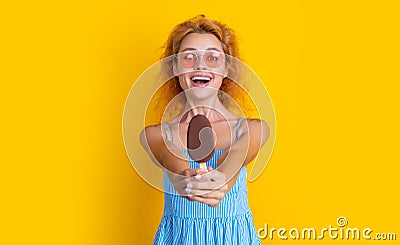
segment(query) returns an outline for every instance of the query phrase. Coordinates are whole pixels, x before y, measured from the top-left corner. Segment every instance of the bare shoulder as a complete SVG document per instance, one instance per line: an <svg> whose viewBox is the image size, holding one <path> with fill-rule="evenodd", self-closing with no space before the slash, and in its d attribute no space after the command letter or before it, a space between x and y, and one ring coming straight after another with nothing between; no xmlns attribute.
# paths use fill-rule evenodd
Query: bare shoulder
<svg viewBox="0 0 400 245"><path fill-rule="evenodd" d="M161 124L158 124L154 125L148 126L143 129L140 134L140 141L143 147L147 150L151 149L149 148L154 148L162 142L162 131Z"/></svg>
<svg viewBox="0 0 400 245"><path fill-rule="evenodd" d="M270 133L270 129L268 124L263 120L256 118L247 118L245 119L246 123L242 123L241 127L240 128L242 134L245 133L249 133L251 139L258 141L261 141L263 145L267 140L269 137Z"/></svg>
<svg viewBox="0 0 400 245"><path fill-rule="evenodd" d="M253 127L257 129L266 128L270 129L269 128L268 124L264 121L264 120L256 118L246 118L247 124L248 122L249 127Z"/></svg>
<svg viewBox="0 0 400 245"><path fill-rule="evenodd" d="M146 137L155 137L160 136L160 138L162 133L161 128L161 124L158 124L154 125L147 126L142 130L141 134L145 134Z"/></svg>

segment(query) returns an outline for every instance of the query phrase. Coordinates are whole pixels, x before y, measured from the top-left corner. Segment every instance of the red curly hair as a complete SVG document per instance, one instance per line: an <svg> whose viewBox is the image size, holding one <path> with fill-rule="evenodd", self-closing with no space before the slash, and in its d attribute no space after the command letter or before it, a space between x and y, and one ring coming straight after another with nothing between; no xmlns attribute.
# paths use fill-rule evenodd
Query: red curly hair
<svg viewBox="0 0 400 245"><path fill-rule="evenodd" d="M233 30L229 28L225 25L217 21L208 19L203 15L199 15L178 25L172 30L164 46L164 51L160 59L166 58L177 53L180 47L182 41L187 35L192 33L205 34L211 34L217 37L221 43L224 53L233 57L239 58L238 42ZM182 92L182 88L180 87L178 77L174 77L167 82L170 94L168 97L173 97ZM226 77L223 80L220 90L221 90L231 96L234 95L237 84L230 79Z"/></svg>
<svg viewBox="0 0 400 245"><path fill-rule="evenodd" d="M187 35L192 33L203 34L211 34L218 38L225 54L227 54L227 62L228 74L236 74L235 65L229 61L228 57L233 57L239 59L239 55L238 42L235 34L233 30L222 23L217 21L208 19L203 15L198 15L174 27L165 44L163 45L164 51L161 56L161 60L178 53L182 41ZM169 74L169 80L161 86L157 92L157 96L153 96L153 103L155 103L152 109L163 112L169 102L176 96L183 91L176 76L171 78L173 63L172 59L168 60L162 64L162 69L165 74ZM222 83L220 90L225 93L245 107L247 103L245 98L243 89L234 81L228 77L224 77ZM156 121L160 122L161 118L157 118ZM220 97L222 103L224 104L224 102L222 97ZM149 119L149 121L154 121Z"/></svg>

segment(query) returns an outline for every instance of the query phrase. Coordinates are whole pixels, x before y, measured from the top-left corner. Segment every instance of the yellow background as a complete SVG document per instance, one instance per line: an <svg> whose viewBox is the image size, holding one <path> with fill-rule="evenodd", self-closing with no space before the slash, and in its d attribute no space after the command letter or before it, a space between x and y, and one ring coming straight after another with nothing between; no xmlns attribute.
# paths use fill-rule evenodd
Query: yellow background
<svg viewBox="0 0 400 245"><path fill-rule="evenodd" d="M277 122L277 138L274 152L265 172L258 180L249 185L249 200L257 229L267 223L271 227L324 227L335 224L338 216L346 216L350 227L370 228L377 232L395 232L400 240L399 188L399 92L399 7L395 1L191 1L147 1L73 1L61 3L54 1L24 1L2 4L0 9L1 31L1 172L1 213L0 244L150 244L162 214L162 193L145 184L134 171L124 151L121 127L123 106L130 88L140 73L157 60L169 32L177 23L201 13L226 23L237 32L243 59L264 81L275 106ZM323 244L347 244L351 241L324 239ZM264 244L282 244L279 239L267 240ZM287 244L304 244L310 242L289 240Z"/></svg>

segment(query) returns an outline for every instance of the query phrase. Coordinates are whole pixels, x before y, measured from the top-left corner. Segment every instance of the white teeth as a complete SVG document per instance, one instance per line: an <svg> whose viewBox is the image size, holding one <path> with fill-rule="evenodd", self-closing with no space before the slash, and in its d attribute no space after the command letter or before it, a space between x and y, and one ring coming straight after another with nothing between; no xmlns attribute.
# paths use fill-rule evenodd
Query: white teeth
<svg viewBox="0 0 400 245"><path fill-rule="evenodd" d="M212 79L208 77L194 76L196 77L192 77L191 79L192 81L197 80L209 81Z"/></svg>

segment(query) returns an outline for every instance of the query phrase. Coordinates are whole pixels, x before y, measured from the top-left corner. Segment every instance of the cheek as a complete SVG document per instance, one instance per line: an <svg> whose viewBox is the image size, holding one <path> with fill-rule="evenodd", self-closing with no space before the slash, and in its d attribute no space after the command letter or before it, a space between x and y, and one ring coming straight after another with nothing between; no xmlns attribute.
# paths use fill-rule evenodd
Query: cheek
<svg viewBox="0 0 400 245"><path fill-rule="evenodd" d="M222 75L226 75L228 70L228 63L227 65L226 61L215 71L219 74Z"/></svg>
<svg viewBox="0 0 400 245"><path fill-rule="evenodd" d="M222 84L222 82L224 77L219 75L216 75L214 79L213 87L216 88L220 88Z"/></svg>
<svg viewBox="0 0 400 245"><path fill-rule="evenodd" d="M178 78L179 82L179 84L183 90L185 90L189 88L188 84L187 83L184 75L180 75Z"/></svg>

